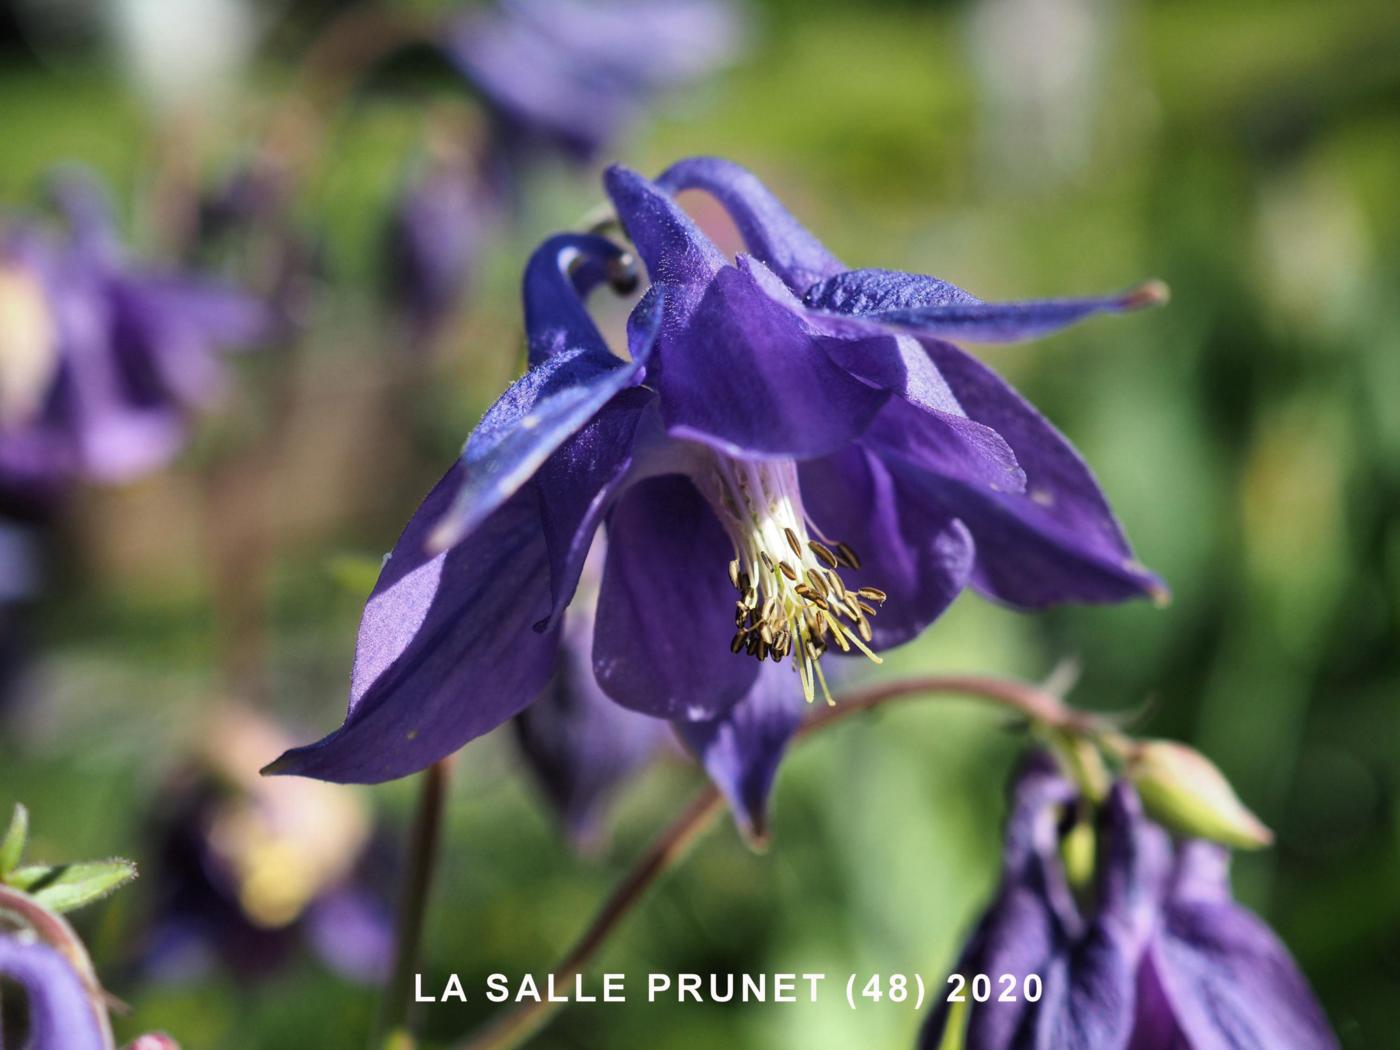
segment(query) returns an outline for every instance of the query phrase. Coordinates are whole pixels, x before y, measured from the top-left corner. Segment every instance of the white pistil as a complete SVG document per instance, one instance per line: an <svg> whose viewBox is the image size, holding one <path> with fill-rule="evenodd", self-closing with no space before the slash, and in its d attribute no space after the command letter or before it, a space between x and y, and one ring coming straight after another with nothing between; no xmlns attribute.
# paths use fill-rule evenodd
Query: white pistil
<svg viewBox="0 0 1400 1050"><path fill-rule="evenodd" d="M805 517L795 463L789 460L746 462L715 454L710 473L701 483L734 545L736 556L729 565L729 578L738 594L731 651L778 662L791 655L793 669L799 676L806 701L812 702L819 687L828 703L834 703L819 661L832 643L845 653L855 648L878 664L882 660L866 645L873 637L869 621L886 595L876 588L849 589L838 573L839 568L860 569L859 556L843 542L824 543L811 538L811 532L821 533Z"/></svg>

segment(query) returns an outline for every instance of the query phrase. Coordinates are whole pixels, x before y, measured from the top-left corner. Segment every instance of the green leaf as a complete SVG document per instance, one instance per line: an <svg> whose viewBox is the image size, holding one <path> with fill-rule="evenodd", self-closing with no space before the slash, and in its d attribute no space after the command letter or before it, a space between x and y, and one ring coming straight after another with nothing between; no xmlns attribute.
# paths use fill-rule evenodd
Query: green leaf
<svg viewBox="0 0 1400 1050"><path fill-rule="evenodd" d="M9 826L0 842L0 880L4 878L19 865L26 844L28 829L28 810L23 804L16 803Z"/></svg>
<svg viewBox="0 0 1400 1050"><path fill-rule="evenodd" d="M108 860L58 865L32 865L14 870L5 880L8 884L27 893L36 901L55 912L62 913L74 910L101 899L137 877L137 869L133 862L118 858Z"/></svg>

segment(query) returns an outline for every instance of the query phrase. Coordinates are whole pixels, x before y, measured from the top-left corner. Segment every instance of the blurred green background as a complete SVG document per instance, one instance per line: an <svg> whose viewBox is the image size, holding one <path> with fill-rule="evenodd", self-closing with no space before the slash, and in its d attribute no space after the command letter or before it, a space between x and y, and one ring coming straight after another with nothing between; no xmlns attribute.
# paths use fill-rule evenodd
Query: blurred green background
<svg viewBox="0 0 1400 1050"><path fill-rule="evenodd" d="M927 636L889 659L884 675L943 668L1042 678L1066 655L1085 668L1074 701L1110 711L1149 707L1141 729L1205 749L1278 836L1277 848L1236 861L1236 890L1290 945L1348 1048L1400 1045L1400 268L1400 7L1391 2L1018 0L927 5L774 0L753 9L750 48L729 71L660 105L616 157L652 174L684 154L720 153L757 170L845 262L934 273L990 299L1088 293L1160 276L1174 291L1170 307L983 354L1053 418L1093 463L1142 559L1173 585L1173 604L1016 615L966 594ZM339 724L363 582L344 568L380 554L519 361L518 273L531 244L599 203L597 173L560 168L539 177L520 223L493 246L443 358L384 402L391 374L373 304L381 221L432 107L470 105L449 84L430 79L361 94L329 130L328 159L297 198L300 217L321 231L327 271L294 376L275 380L291 406L286 445L250 456L276 356L243 365L244 386L175 469L125 490L83 493L48 550L47 592L35 611L40 657L0 748L0 796L32 807L36 859L143 854L143 824L210 706L234 698L266 705L308 740ZM727 825L710 834L620 929L595 970L626 971L635 990L646 971L921 973L936 986L995 881L1004 778L1022 741L974 703L939 699L856 720L795 749L778 779L772 848L751 854ZM542 973L572 940L613 882L700 781L684 762L661 763L622 797L612 841L596 858L578 859L563 845L505 734L467 747L452 785L447 846L430 916L425 971L480 988L487 972ZM154 246L172 118L144 98L101 42L56 31L34 43L30 4L7 9L0 81L0 205L23 204L50 165L79 159L111 180L136 243ZM306 960L252 985L217 977L166 987L121 981L126 946L143 919L143 880L82 919L100 969L134 1009L119 1031L167 1028L190 1050L362 1046L375 997ZM830 993L821 1005L571 1007L533 1045L545 1047L908 1047L921 1018L905 1005L849 1007ZM291 82L294 61L335 4L285 5L232 94L180 140L200 177L223 171ZM448 1045L495 1010L479 998L424 1013L429 1046ZM352 792L400 833L414 796L404 782ZM242 546L266 573L266 606L219 559L220 544Z"/></svg>

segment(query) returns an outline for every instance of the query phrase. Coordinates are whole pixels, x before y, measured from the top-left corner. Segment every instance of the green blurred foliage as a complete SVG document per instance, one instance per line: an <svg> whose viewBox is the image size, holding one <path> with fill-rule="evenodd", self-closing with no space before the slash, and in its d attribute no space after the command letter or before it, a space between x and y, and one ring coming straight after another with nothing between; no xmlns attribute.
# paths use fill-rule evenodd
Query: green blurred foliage
<svg viewBox="0 0 1400 1050"><path fill-rule="evenodd" d="M1090 135L1069 170L1034 149L998 151L973 45L971 4L773 3L755 10L754 47L730 73L665 105L620 158L650 172L685 154L719 152L755 168L848 263L932 272L992 298L1084 293L1160 276L1175 292L1166 310L1096 322L1033 345L990 349L987 355L1070 435L1094 465L1142 558L1173 584L1172 606L1063 610L1030 619L965 596L926 638L894 655L882 674L945 668L1038 677L1072 654L1086 669L1074 700L1107 711L1151 706L1142 728L1205 750L1279 837L1276 848L1238 860L1235 886L1290 944L1349 1048L1395 1047L1400 973L1400 413L1400 8L1384 1L1101 4ZM634 991L647 971L922 973L936 987L995 878L1003 780L1022 741L972 704L933 700L857 721L801 747L783 768L770 851L751 855L727 828L709 836L622 927L596 969L627 971ZM34 813L34 856L141 855L143 820L206 705L227 694L228 615L208 570L208 464L195 453L166 480L84 498L49 554L55 592L40 606L42 657L18 734L0 745L0 795L22 797ZM283 529L269 551L271 607L260 635L264 701L309 738L338 723L362 585L356 561L381 552L519 360L516 285L523 256L543 232L576 222L601 196L594 175L558 170L527 189L528 213L492 252L449 355L409 393L409 418L334 485L301 489L291 468L269 498ZM682 764L654 769L621 805L614 840L598 859L577 860L560 843L505 738L475 742L460 758L428 938L428 983L456 970L476 989L490 971L542 974L582 927L613 881L698 782ZM317 466L357 390L386 380L372 302L380 218L422 133L426 105L461 105L442 87L360 97L329 132L332 158L298 199L299 212L323 232L329 276L295 388L306 402L304 441L284 456ZM13 48L0 71L0 202L22 203L49 165L77 158L111 178L139 242L156 243L152 194L161 130L109 65L95 59L49 66ZM169 988L122 983L127 946L144 908L140 881L86 920L99 967L135 1009L128 1031L163 1025L196 1049L360 1045L373 1015L373 997L306 962L255 986L218 979ZM571 1008L533 1045L572 1047L770 1047L909 1046L919 1018L890 1004L853 1012L830 993L821 1006ZM201 139L203 171L218 172L276 97L314 17L271 38L236 119ZM479 998L424 1014L430 1045L445 1045L492 1013ZM359 793L398 829L413 790L402 782Z"/></svg>

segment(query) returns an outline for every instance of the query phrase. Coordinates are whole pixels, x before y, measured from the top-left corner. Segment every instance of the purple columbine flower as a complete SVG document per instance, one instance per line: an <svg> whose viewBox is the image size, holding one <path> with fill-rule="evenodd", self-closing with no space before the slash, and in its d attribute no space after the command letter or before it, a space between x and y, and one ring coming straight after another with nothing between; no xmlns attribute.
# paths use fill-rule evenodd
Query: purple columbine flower
<svg viewBox="0 0 1400 1050"><path fill-rule="evenodd" d="M608 550L597 606L592 669L603 692L626 708L687 724L682 734L725 774L734 796L761 796L802 707L781 697L825 692L824 653L870 655L915 637L970 583L993 598L1029 608L1064 601L1110 601L1163 593L1160 581L1138 565L1088 469L1066 440L997 376L941 336L1003 340L1048 332L1093 313L1131 309L1156 299L1150 291L1086 300L989 305L937 279L882 271L846 271L750 174L721 160L682 161L655 184L619 166L606 176L609 195L653 282L629 320L627 360L611 352L583 306L583 296L620 271L626 253L600 236L557 235L536 250L523 280L530 369L485 415L455 465L421 505L385 564L362 619L345 725L318 743L289 752L267 769L338 781L375 782L414 772L517 714L541 692L554 668L562 621L598 527L606 523ZM752 254L728 262L669 195L686 186L709 189L730 210Z"/></svg>
<svg viewBox="0 0 1400 1050"><path fill-rule="evenodd" d="M0 976L22 989L25 994L28 1035L25 1050L111 1050L112 1043L105 1019L99 1014L95 995L90 992L82 977L58 949L32 937L8 932L0 922ZM4 1018L0 1016L0 1041L4 1041Z"/></svg>
<svg viewBox="0 0 1400 1050"><path fill-rule="evenodd" d="M0 231L0 473L0 488L11 498L51 492L74 477L103 482L122 482L167 462L183 443L188 412L217 396L222 378L221 348L249 345L262 336L267 318L260 304L228 289L181 274L157 274L130 263L121 249L102 196L89 181L71 174L56 182L55 197L69 225L61 238L34 224L14 224Z"/></svg>
<svg viewBox="0 0 1400 1050"><path fill-rule="evenodd" d="M970 991L950 1033L950 1006L943 1002L922 1033L921 1047L967 1046L970 1050L1230 1050L1283 1047L1293 1050L1330 1050L1338 1045L1306 982L1283 945L1261 920L1232 900L1228 880L1228 855L1224 848L1196 839L1173 844L1163 829L1144 818L1134 789L1121 780L1113 786L1100 818L1095 884L1087 898L1073 892L1062 861L1061 840L1078 795L1047 755L1039 753L1026 763L1014 786L1004 848L1001 887L960 958L955 973L990 975L996 990L987 1003L975 1002ZM1028 1002L1024 990L1032 973L1040 980L1039 1001ZM1013 979L1014 1000L1001 1000L1003 974Z"/></svg>
<svg viewBox="0 0 1400 1050"><path fill-rule="evenodd" d="M465 15L453 25L444 46L448 57L484 98L495 117L497 146L504 157L545 147L579 160L588 160L615 141L659 93L696 81L729 59L739 46L740 28L733 8L723 0L501 0Z"/></svg>
<svg viewBox="0 0 1400 1050"><path fill-rule="evenodd" d="M393 855L357 801L325 785L291 781L267 781L248 775L257 763L247 759L286 743L279 729L244 709L221 711L209 728L209 740L218 742L162 791L152 830L155 852L149 875L155 903L139 953L139 965L149 979L182 982L218 966L247 981L269 977L305 948L343 978L366 984L379 983L387 973L393 949L393 910L384 888L393 884ZM314 791L268 790L272 785L307 787Z"/></svg>
<svg viewBox="0 0 1400 1050"><path fill-rule="evenodd" d="M493 189L474 171L474 163L467 157L440 147L424 169L410 175L391 211L386 234L387 291L391 302L406 322L412 342L419 345L431 339L454 309L470 278L490 227L495 223L500 209Z"/></svg>

